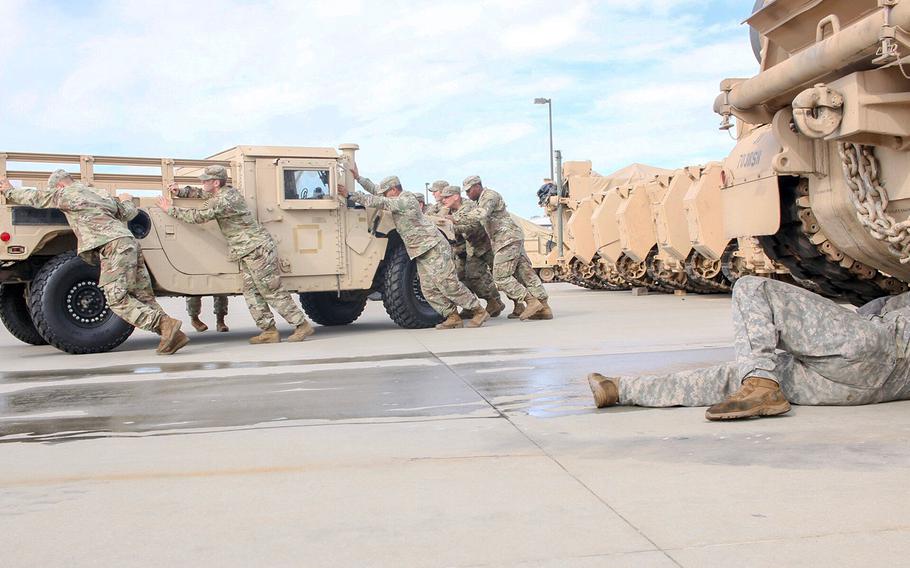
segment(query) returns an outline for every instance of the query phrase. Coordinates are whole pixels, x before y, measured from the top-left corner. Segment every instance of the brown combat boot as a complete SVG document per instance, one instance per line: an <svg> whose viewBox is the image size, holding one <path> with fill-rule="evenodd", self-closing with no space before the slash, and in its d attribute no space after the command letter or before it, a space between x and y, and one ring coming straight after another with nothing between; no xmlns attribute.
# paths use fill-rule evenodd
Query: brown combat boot
<svg viewBox="0 0 910 568"><path fill-rule="evenodd" d="M183 322L165 315L160 318L158 333L162 337L156 350L157 353L162 354L169 349L173 349L177 335Z"/></svg>
<svg viewBox="0 0 910 568"><path fill-rule="evenodd" d="M229 328L225 322L224 316L218 316L216 324L216 328L218 332L228 332Z"/></svg>
<svg viewBox="0 0 910 568"><path fill-rule="evenodd" d="M457 312L458 311L453 311L444 321L436 325L436 329L447 329L462 328L464 324L462 319Z"/></svg>
<svg viewBox="0 0 910 568"><path fill-rule="evenodd" d="M552 310L548 304L548 300L545 299L540 301L543 306L544 307L528 319L535 320L548 320L553 319L553 314Z"/></svg>
<svg viewBox="0 0 910 568"><path fill-rule="evenodd" d="M520 301L513 301L514 307L512 313L508 314L508 319L518 319L526 307L525 303Z"/></svg>
<svg viewBox="0 0 910 568"><path fill-rule="evenodd" d="M491 318L490 314L485 310L479 309L474 312L473 316L465 325L466 327L471 328L476 328L482 326L484 322L485 322Z"/></svg>
<svg viewBox="0 0 910 568"><path fill-rule="evenodd" d="M292 334L288 337L287 342L300 342L304 341L307 337L315 333L315 329L307 322L305 322L297 326Z"/></svg>
<svg viewBox="0 0 910 568"><path fill-rule="evenodd" d="M708 420L727 420L744 418L756 416L771 416L787 413L791 408L790 403L785 399L778 383L770 379L755 377L748 377L743 382L741 388L723 401L708 408L705 415Z"/></svg>
<svg viewBox="0 0 910 568"><path fill-rule="evenodd" d="M472 310L464 309L463 309L459 312L459 316L463 319L468 319L472 318L474 314Z"/></svg>
<svg viewBox="0 0 910 568"><path fill-rule="evenodd" d="M488 300L486 306L486 310L489 314L491 318L498 317L506 307L506 306L499 297L495 297L495 298Z"/></svg>
<svg viewBox="0 0 910 568"><path fill-rule="evenodd" d="M276 327L273 325L248 341L251 344L280 343L280 335Z"/></svg>
<svg viewBox="0 0 910 568"><path fill-rule="evenodd" d="M189 339L184 332L178 330L177 334L175 335L174 340L172 344L167 346L163 349L157 352L160 355L171 355L175 353L189 342Z"/></svg>
<svg viewBox="0 0 910 568"><path fill-rule="evenodd" d="M618 404L619 399L618 388L618 378L606 377L598 373L590 373L587 377L589 385L594 396L596 408L602 408Z"/></svg>
<svg viewBox="0 0 910 568"><path fill-rule="evenodd" d="M533 296L529 296L525 310L521 313L520 317L521 321L526 321L539 312L544 308L544 304L539 300Z"/></svg>
<svg viewBox="0 0 910 568"><path fill-rule="evenodd" d="M201 321L201 319L197 316L191 316L191 324L194 329L198 332L204 332L208 330L208 325Z"/></svg>

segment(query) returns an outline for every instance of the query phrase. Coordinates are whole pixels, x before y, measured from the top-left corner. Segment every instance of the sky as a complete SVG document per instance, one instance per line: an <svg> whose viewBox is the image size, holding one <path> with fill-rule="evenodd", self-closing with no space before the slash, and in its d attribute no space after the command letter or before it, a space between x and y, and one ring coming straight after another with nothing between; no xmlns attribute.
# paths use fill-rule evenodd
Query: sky
<svg viewBox="0 0 910 568"><path fill-rule="evenodd" d="M536 96L552 99L554 147L568 160L592 160L594 169L604 175L635 162L671 168L723 159L734 145L728 133L719 131L712 105L722 78L754 76L758 69L743 21L751 14L752 0L456 1L415 2L371 1L86 0L75 2L0 0L0 54L0 151L202 158L236 145L336 146L351 142L359 144L358 163L361 173L375 180L397 174L407 190L423 190L424 184L441 178L457 184L474 173L504 196L511 211L527 217L539 214L535 192L550 171L547 106L532 104Z"/></svg>

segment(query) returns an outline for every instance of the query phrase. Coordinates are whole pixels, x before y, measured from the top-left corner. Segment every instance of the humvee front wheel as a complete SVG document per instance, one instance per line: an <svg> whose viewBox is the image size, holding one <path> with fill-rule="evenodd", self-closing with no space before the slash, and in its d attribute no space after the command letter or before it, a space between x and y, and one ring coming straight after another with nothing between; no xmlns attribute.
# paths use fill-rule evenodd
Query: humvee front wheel
<svg viewBox="0 0 910 568"><path fill-rule="evenodd" d="M429 328L434 326L443 320L442 316L432 308L423 296L415 262L409 258L405 248L402 244L398 244L388 257L384 278L383 291L383 304L388 314L395 323L404 328L411 329Z"/></svg>
<svg viewBox="0 0 910 568"><path fill-rule="evenodd" d="M367 300L367 293L344 292L339 296L336 292L324 291L322 292L305 292L299 294L301 305L309 318L320 325L327 326L347 325L353 322L363 313Z"/></svg>
<svg viewBox="0 0 910 568"><path fill-rule="evenodd" d="M2 284L0 288L0 319L10 334L20 341L33 345L43 345L47 343L37 330L29 312L26 294L26 284Z"/></svg>
<svg viewBox="0 0 910 568"><path fill-rule="evenodd" d="M71 354L84 354L110 351L125 341L135 329L113 313L108 306L103 291L98 287L99 267L86 264L73 251L57 255L41 267L31 285L28 303L31 317L41 337L54 347Z"/></svg>

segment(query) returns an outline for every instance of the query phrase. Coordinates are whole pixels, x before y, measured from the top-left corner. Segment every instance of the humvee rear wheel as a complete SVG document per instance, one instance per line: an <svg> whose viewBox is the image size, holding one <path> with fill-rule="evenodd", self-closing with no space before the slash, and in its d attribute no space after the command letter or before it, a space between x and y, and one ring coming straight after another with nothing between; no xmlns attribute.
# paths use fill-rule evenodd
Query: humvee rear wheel
<svg viewBox="0 0 910 568"><path fill-rule="evenodd" d="M383 286L383 304L388 314L395 323L404 328L411 329L429 328L434 326L443 320L442 316L431 307L424 297L422 292L415 262L409 258L403 245L398 244L388 257Z"/></svg>
<svg viewBox="0 0 910 568"><path fill-rule="evenodd" d="M301 305L309 318L320 325L327 326L347 325L353 322L363 313L367 300L367 293L343 292L340 297L336 292L324 291L322 292L305 292L299 294Z"/></svg>
<svg viewBox="0 0 910 568"><path fill-rule="evenodd" d="M40 334L35 326L28 309L25 284L2 284L0 288L0 319L10 334L20 341L33 345L43 345L47 343Z"/></svg>
<svg viewBox="0 0 910 568"><path fill-rule="evenodd" d="M54 347L71 354L84 354L110 351L125 341L135 329L113 313L108 306L104 295L98 284L99 268L87 264L72 252L66 252L51 259L39 270L30 287L28 303L31 317L41 337Z"/></svg>

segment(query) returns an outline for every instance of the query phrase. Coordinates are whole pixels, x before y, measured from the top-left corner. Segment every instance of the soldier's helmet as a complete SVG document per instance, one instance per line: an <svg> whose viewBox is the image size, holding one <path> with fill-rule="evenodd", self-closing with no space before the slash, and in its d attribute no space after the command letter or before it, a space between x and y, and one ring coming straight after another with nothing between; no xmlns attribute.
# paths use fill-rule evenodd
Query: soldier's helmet
<svg viewBox="0 0 910 568"><path fill-rule="evenodd" d="M226 167L219 165L213 165L205 168L203 174L199 176L199 179L203 181L213 179L218 179L223 182L227 180L228 175Z"/></svg>
<svg viewBox="0 0 910 568"><path fill-rule="evenodd" d="M478 184L482 184L480 177L476 175L472 175L464 179L462 186L465 191Z"/></svg>
<svg viewBox="0 0 910 568"><path fill-rule="evenodd" d="M379 189L380 193L384 194L388 191L394 187L401 187L401 182L397 176L389 176L382 179L379 185Z"/></svg>
<svg viewBox="0 0 910 568"><path fill-rule="evenodd" d="M440 191L441 191L450 185L447 181L443 180L436 180L431 185L430 191L434 193Z"/></svg>
<svg viewBox="0 0 910 568"><path fill-rule="evenodd" d="M52 189L56 188L57 184L64 179L71 178L71 174L69 174L66 170L62 169L58 169L51 173L48 179L48 188Z"/></svg>
<svg viewBox="0 0 910 568"><path fill-rule="evenodd" d="M450 185L441 190L441 197L447 197L461 194L461 188L456 186Z"/></svg>

